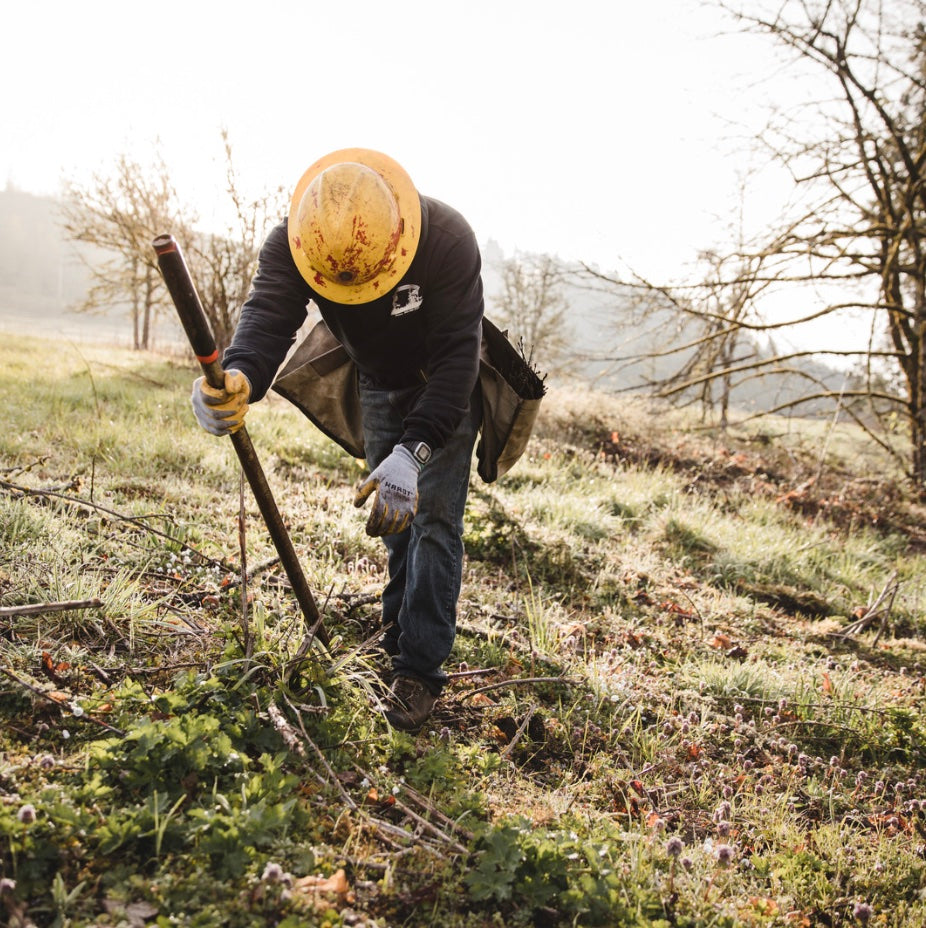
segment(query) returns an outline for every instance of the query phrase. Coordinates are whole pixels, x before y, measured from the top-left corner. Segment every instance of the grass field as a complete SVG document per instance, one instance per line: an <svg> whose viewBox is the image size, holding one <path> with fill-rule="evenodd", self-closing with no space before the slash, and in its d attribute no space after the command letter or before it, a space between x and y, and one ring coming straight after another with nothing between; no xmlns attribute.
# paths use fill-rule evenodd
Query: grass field
<svg viewBox="0 0 926 928"><path fill-rule="evenodd" d="M229 445L198 430L187 403L195 368L185 360L9 335L0 348L0 916L13 926L590 926L921 926L926 924L926 695L926 513L895 478L892 465L845 425L774 419L718 436L679 413L635 401L555 388L547 398L528 455L497 485L473 481L467 516L467 557L452 680L430 724L416 737L391 731L379 710L374 638L386 561L351 500L361 469L277 397L252 408L248 426L333 640L306 648L303 623Z"/></svg>

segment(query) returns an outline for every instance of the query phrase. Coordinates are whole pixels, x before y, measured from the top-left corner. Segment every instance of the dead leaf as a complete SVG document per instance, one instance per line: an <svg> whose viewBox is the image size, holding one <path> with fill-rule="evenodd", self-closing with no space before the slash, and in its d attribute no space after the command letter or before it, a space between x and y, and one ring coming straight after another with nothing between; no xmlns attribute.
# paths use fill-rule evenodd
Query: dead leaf
<svg viewBox="0 0 926 928"><path fill-rule="evenodd" d="M666 601L660 604L663 610L680 618L688 620L693 620L698 617L690 610L685 608L675 601Z"/></svg>
<svg viewBox="0 0 926 928"><path fill-rule="evenodd" d="M493 725L489 733L490 737L502 744L508 744L512 737L508 734L497 725Z"/></svg>
<svg viewBox="0 0 926 928"><path fill-rule="evenodd" d="M485 707L490 706L494 706L495 704L488 696L483 693L476 693L471 699L470 704L474 706L480 706Z"/></svg>
<svg viewBox="0 0 926 928"><path fill-rule="evenodd" d="M330 892L341 895L346 894L349 890L349 886L346 878L346 874L343 869L339 869L332 875L326 878L318 876L308 876L296 881L297 886L303 882L303 888L310 888L314 891L319 892Z"/></svg>
<svg viewBox="0 0 926 928"><path fill-rule="evenodd" d="M563 637L566 638L573 636L582 637L586 634L586 624L577 622L566 626L563 629Z"/></svg>
<svg viewBox="0 0 926 928"><path fill-rule="evenodd" d="M331 906L331 896L340 897L339 901L348 903L353 902L354 895L350 888L344 869L340 869L330 876L308 875L295 880L293 886L295 898L318 909L324 909Z"/></svg>
<svg viewBox="0 0 926 928"><path fill-rule="evenodd" d="M773 899L765 897L758 897L754 896L749 898L749 904L754 910L767 917L772 917L778 913L778 905Z"/></svg>
<svg viewBox="0 0 926 928"><path fill-rule="evenodd" d="M55 683L60 686L65 685L65 682L60 675L70 669L70 664L66 662L55 662L48 651L43 651L41 657L41 668L44 674Z"/></svg>
<svg viewBox="0 0 926 928"><path fill-rule="evenodd" d="M811 923L808 917L801 912L797 911L787 912L785 919L789 925L797 926L797 928L811 928Z"/></svg>

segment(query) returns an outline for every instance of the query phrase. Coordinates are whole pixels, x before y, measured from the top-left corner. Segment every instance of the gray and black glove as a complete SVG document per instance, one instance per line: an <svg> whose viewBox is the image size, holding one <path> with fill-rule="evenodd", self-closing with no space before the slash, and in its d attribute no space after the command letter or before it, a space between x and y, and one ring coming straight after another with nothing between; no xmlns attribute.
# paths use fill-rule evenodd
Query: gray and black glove
<svg viewBox="0 0 926 928"><path fill-rule="evenodd" d="M399 443L392 451L357 488L354 503L356 507L361 507L369 496L376 491L373 507L366 525L367 534L374 537L401 532L409 526L417 511L418 497L417 486L421 465L410 450Z"/></svg>

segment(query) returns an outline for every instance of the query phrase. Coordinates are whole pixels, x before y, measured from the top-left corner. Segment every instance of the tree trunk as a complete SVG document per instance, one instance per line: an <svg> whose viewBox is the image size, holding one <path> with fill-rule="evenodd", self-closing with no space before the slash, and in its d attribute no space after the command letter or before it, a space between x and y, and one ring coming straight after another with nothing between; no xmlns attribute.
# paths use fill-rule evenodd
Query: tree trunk
<svg viewBox="0 0 926 928"><path fill-rule="evenodd" d="M132 294L131 298L132 302L133 346L134 350L140 350L140 313L138 287L136 286L132 288ZM137 281L138 263L138 257L134 256L132 262L132 279Z"/></svg>
<svg viewBox="0 0 926 928"><path fill-rule="evenodd" d="M145 282L144 317L142 346L144 350L150 350L151 321L153 310L153 301L154 289L153 272L150 267L146 269Z"/></svg>
<svg viewBox="0 0 926 928"><path fill-rule="evenodd" d="M926 495L926 400L923 395L926 390L926 312L924 307L920 307L916 318L916 362L914 374L915 380L910 386L910 414L913 463L913 477L920 496Z"/></svg>

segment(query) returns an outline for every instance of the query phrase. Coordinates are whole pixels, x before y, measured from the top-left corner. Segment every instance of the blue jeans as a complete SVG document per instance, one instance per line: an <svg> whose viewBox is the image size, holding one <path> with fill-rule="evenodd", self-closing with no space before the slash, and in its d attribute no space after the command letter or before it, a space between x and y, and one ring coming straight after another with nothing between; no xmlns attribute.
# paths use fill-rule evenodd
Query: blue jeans
<svg viewBox="0 0 926 928"><path fill-rule="evenodd" d="M463 556L463 517L468 492L473 449L478 430L480 405L471 400L469 411L444 446L436 451L420 473L418 484L419 498L417 514L409 528L400 533L382 537L388 553L388 581L382 595L382 623L385 630L382 646L392 657L393 671L417 676L437 695L448 680L442 666L452 650L456 629L456 609L461 587ZM388 455L403 435L403 422L422 386L399 390L386 390L374 386L361 374L360 390L366 458L371 471Z"/></svg>

